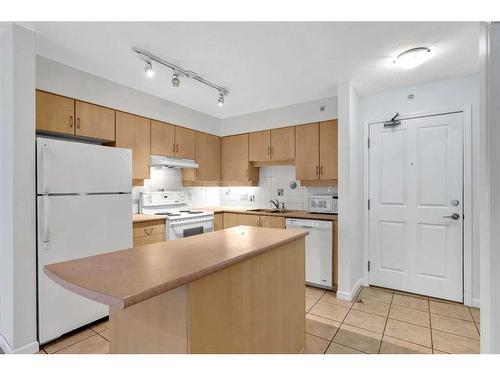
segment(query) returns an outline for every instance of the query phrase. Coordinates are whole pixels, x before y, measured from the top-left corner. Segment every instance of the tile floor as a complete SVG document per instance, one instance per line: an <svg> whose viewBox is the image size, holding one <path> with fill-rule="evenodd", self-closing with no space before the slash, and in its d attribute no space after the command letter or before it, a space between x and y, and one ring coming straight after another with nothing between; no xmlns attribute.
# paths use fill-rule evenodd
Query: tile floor
<svg viewBox="0 0 500 375"><path fill-rule="evenodd" d="M355 302L339 301L334 293L306 286L306 345L303 353L328 354L362 354L367 353L394 354L399 353L410 354L479 353L479 310L455 303L374 287L362 288ZM86 327L43 346L39 354L100 354L109 353L109 333L108 320Z"/></svg>

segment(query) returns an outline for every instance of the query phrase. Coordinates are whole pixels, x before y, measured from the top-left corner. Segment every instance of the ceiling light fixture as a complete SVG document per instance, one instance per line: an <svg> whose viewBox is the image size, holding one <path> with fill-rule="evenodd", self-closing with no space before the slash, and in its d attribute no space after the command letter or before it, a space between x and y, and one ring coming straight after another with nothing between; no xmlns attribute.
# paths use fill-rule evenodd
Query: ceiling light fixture
<svg viewBox="0 0 500 375"><path fill-rule="evenodd" d="M140 56L141 60L147 61L145 70L147 77L151 77L155 74L152 68L151 61L152 61L169 68L173 70L172 83L173 87L178 87L180 84L180 77L190 78L210 87L218 91L219 93L219 98L218 102L219 106L223 106L224 102L224 96L228 95L228 89L213 83L205 79L198 74L190 70L183 69L183 68L167 61L144 50L134 47L131 49Z"/></svg>
<svg viewBox="0 0 500 375"><path fill-rule="evenodd" d="M416 47L418 48L413 48L403 52L400 54L393 60L393 64L397 65L404 69L411 69L421 65L422 64L427 61L430 57L431 50L426 47Z"/></svg>
<svg viewBox="0 0 500 375"><path fill-rule="evenodd" d="M178 74L175 72L172 77L172 86L175 87L179 87L180 83L180 79Z"/></svg>
<svg viewBox="0 0 500 375"><path fill-rule="evenodd" d="M221 108L224 104L224 93L221 91L219 93L218 104Z"/></svg>
<svg viewBox="0 0 500 375"><path fill-rule="evenodd" d="M144 69L146 76L150 78L154 77L155 73L152 67L152 65L150 61L145 61L145 67Z"/></svg>

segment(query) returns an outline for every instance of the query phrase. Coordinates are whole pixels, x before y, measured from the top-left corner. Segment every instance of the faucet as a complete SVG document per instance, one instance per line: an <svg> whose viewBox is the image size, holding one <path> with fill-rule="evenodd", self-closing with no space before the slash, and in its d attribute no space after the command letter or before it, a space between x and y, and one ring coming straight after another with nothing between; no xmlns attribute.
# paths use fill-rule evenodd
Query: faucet
<svg viewBox="0 0 500 375"><path fill-rule="evenodd" d="M270 203L272 203L278 211L280 208L278 199L274 199L276 200L270 200Z"/></svg>

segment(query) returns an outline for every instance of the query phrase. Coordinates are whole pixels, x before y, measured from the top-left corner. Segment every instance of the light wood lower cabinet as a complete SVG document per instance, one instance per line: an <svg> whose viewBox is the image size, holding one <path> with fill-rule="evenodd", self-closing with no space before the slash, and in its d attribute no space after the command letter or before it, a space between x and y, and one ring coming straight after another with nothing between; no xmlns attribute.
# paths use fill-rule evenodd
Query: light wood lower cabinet
<svg viewBox="0 0 500 375"><path fill-rule="evenodd" d="M165 220L156 220L152 221L135 223L133 225L133 247L138 246L160 242L165 241Z"/></svg>
<svg viewBox="0 0 500 375"><path fill-rule="evenodd" d="M236 226L238 226L238 214L232 213L224 213L223 216L223 223L224 229L230 228Z"/></svg>
<svg viewBox="0 0 500 375"><path fill-rule="evenodd" d="M285 218L278 216L263 215L247 214L236 214L224 213L224 215L232 215L236 215L236 221L234 221L234 217L231 216L231 226L240 225L244 225L257 227L274 228L285 229Z"/></svg>
<svg viewBox="0 0 500 375"><path fill-rule="evenodd" d="M218 231L224 229L223 217L223 213L217 213L215 214L214 215L214 231Z"/></svg>
<svg viewBox="0 0 500 375"><path fill-rule="evenodd" d="M237 221L239 226L240 225L245 225L250 226L259 227L260 220L260 216L259 215L245 214L238 214Z"/></svg>
<svg viewBox="0 0 500 375"><path fill-rule="evenodd" d="M264 216L260 216L260 226L266 228L270 228L285 229L285 218L283 217L274 216L262 215Z"/></svg>

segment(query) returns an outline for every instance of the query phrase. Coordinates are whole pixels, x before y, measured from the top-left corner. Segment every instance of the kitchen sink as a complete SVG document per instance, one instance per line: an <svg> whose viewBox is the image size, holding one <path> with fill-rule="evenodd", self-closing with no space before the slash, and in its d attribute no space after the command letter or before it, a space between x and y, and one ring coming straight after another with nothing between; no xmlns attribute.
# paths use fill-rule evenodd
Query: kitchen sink
<svg viewBox="0 0 500 375"><path fill-rule="evenodd" d="M297 210L279 209L249 209L251 210L247 210L247 212L266 213L287 213L292 212Z"/></svg>

